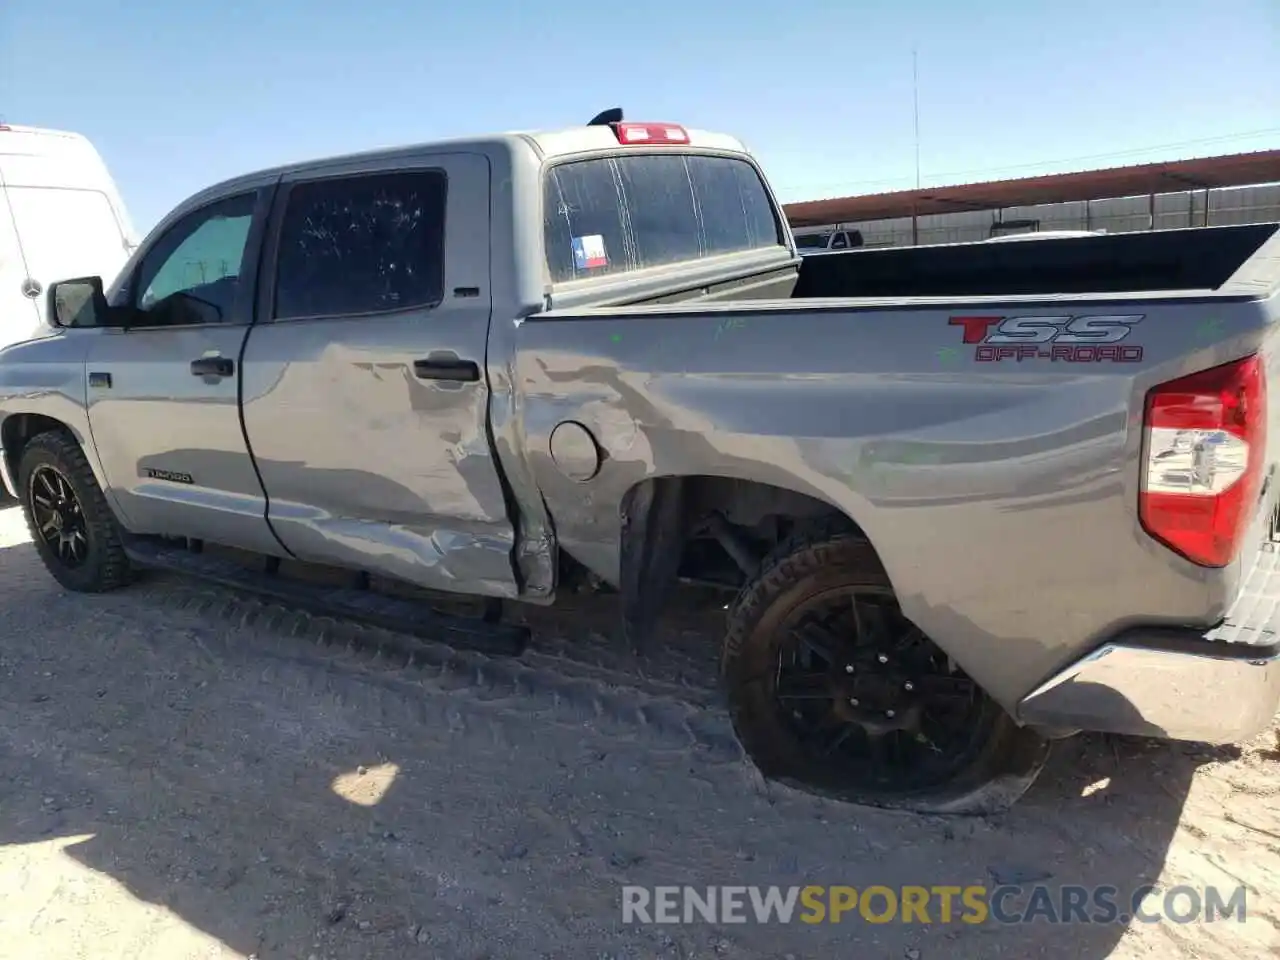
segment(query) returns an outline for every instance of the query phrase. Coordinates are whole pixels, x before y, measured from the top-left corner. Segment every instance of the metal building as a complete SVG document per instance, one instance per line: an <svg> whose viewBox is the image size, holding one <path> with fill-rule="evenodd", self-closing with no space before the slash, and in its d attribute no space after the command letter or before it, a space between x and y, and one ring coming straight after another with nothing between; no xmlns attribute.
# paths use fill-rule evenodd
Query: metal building
<svg viewBox="0 0 1280 960"><path fill-rule="evenodd" d="M1123 232L1186 227L1280 221L1280 149L1208 158L1147 164L1083 172L794 203L783 207L802 247L879 247L978 241L1013 233L1057 230Z"/></svg>

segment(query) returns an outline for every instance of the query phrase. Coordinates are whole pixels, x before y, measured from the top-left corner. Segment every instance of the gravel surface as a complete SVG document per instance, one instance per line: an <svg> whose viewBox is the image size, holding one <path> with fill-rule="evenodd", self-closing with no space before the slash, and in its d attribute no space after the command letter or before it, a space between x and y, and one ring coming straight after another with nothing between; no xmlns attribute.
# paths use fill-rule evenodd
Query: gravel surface
<svg viewBox="0 0 1280 960"><path fill-rule="evenodd" d="M533 616L539 639L520 665L438 650L426 666L409 668L347 648L357 627L314 618L194 583L161 576L99 598L67 594L41 568L16 508L0 519L0 958L273 958L797 958L1243 958L1275 956L1280 949L1280 742L1275 731L1240 749L1161 744L1122 738L1079 738L1060 746L1041 780L1012 812L980 820L924 817L844 806L764 783L740 757L705 669L715 658L680 634L667 661L636 664L603 643L591 610ZM621 885L991 884L1012 879L1127 888L1151 882L1248 887L1248 922L998 926L869 924L855 918L835 925L623 925Z"/></svg>

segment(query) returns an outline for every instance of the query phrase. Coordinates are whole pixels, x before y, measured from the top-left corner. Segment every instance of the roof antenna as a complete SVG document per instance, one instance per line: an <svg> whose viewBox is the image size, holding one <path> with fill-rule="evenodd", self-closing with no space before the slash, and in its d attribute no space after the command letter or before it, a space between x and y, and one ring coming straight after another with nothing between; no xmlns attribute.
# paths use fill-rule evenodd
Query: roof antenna
<svg viewBox="0 0 1280 960"><path fill-rule="evenodd" d="M623 121L623 111L621 107L614 107L597 114L587 125L589 126L606 125L620 123Z"/></svg>

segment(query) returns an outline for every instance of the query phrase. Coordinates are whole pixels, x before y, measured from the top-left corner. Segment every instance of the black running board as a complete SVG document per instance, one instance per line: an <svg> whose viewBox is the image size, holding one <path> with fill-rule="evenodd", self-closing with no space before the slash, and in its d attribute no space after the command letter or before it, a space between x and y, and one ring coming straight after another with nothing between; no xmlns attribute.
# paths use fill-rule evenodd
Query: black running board
<svg viewBox="0 0 1280 960"><path fill-rule="evenodd" d="M124 547L131 561L141 567L164 570L263 596L310 613L351 620L427 640L499 656L520 656L528 644L530 631L524 626L489 622L441 613L424 604L366 590L314 585L246 567L238 562L158 541L130 537Z"/></svg>

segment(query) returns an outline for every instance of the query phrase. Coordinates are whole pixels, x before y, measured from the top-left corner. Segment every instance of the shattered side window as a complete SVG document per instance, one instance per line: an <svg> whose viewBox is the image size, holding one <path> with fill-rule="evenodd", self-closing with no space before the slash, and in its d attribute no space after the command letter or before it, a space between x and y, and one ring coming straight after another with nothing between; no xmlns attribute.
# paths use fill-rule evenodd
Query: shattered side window
<svg viewBox="0 0 1280 960"><path fill-rule="evenodd" d="M277 258L274 318L288 319L380 313L435 305L442 299L444 276L444 222L446 178L441 171L415 171L350 177L298 184L291 189L281 231Z"/></svg>

